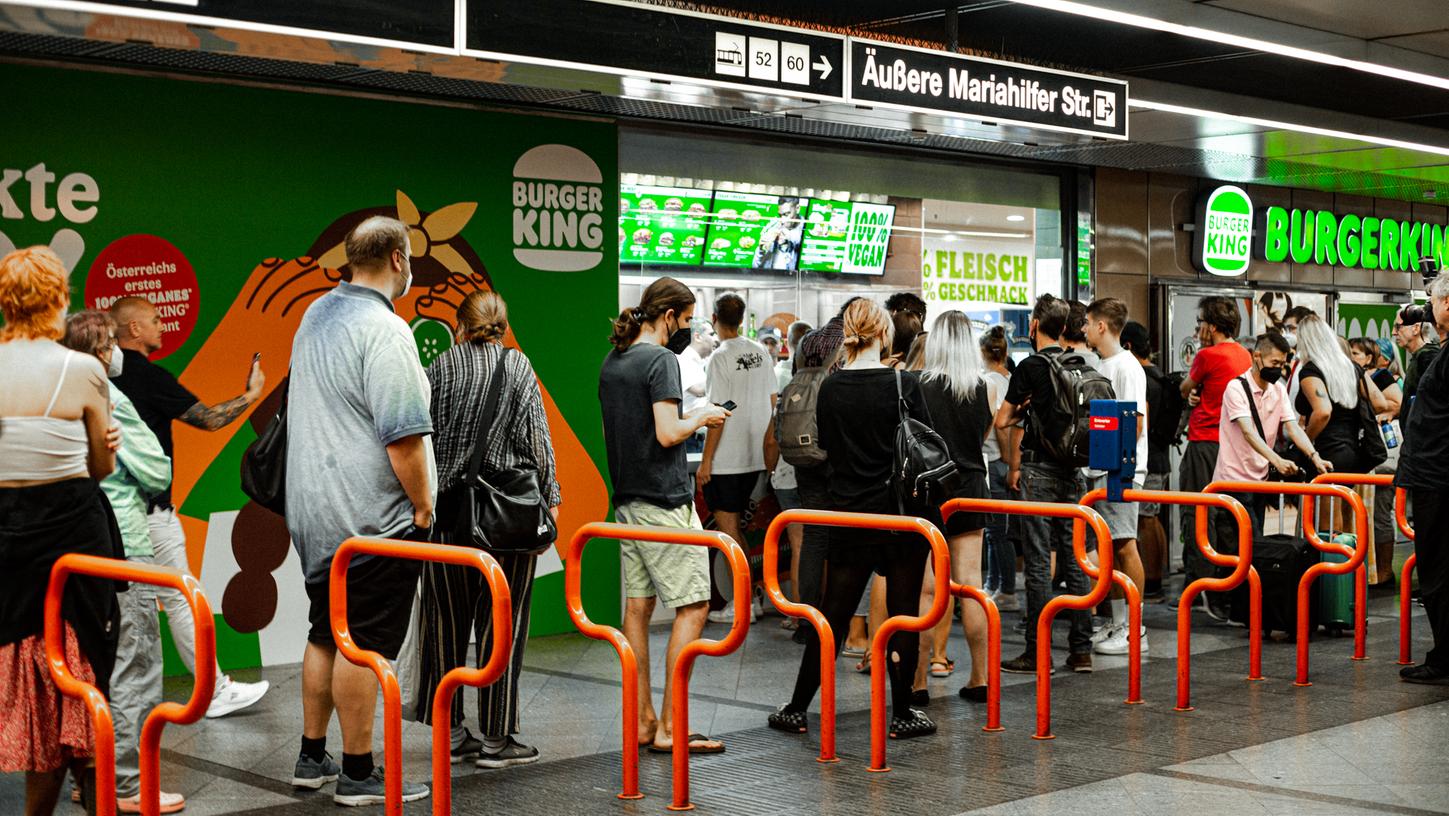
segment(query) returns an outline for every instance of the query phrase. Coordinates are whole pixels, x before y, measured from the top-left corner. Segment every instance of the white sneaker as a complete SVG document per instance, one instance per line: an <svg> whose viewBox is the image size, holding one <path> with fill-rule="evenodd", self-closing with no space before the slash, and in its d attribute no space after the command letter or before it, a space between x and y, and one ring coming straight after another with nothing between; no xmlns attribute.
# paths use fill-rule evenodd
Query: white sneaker
<svg viewBox="0 0 1449 816"><path fill-rule="evenodd" d="M178 813L186 807L186 801L183 795L176 793L159 792L159 813L164 814ZM139 795L132 797L117 799L117 812L124 814L140 814L142 810Z"/></svg>
<svg viewBox="0 0 1449 816"><path fill-rule="evenodd" d="M1093 632L1091 636L1091 642L1094 644L1099 644L1113 637L1118 631L1118 627L1110 621L1098 626L1094 626ZM1125 626L1121 628L1125 631Z"/></svg>
<svg viewBox="0 0 1449 816"><path fill-rule="evenodd" d="M219 718L251 706L260 700L269 689L269 682L246 683L234 681L224 675L219 681L213 697L205 716L209 718Z"/></svg>
<svg viewBox="0 0 1449 816"><path fill-rule="evenodd" d="M1126 625L1118 627L1113 627L1111 636L1094 645L1094 651L1099 654L1106 655L1126 655L1129 651L1129 644ZM1141 629L1141 654L1145 655L1150 650L1145 626Z"/></svg>
<svg viewBox="0 0 1449 816"><path fill-rule="evenodd" d="M756 591L753 595L751 610L751 620L752 624L758 618L764 617L765 613L765 607L763 598L760 592Z"/></svg>
<svg viewBox="0 0 1449 816"><path fill-rule="evenodd" d="M999 612L1010 612L1019 611L1020 607L1019 602L1015 593L1007 594L998 591L993 597Z"/></svg>
<svg viewBox="0 0 1449 816"><path fill-rule="evenodd" d="M708 622L730 624L734 622L734 609L732 601L730 604L719 610L710 611L707 616ZM755 609L752 604L750 611L750 623L753 624L757 617Z"/></svg>

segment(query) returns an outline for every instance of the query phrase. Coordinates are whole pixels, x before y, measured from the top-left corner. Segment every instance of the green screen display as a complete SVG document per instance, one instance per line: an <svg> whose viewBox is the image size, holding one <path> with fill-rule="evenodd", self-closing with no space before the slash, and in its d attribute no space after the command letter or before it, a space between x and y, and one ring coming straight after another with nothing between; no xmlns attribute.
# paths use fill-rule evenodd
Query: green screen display
<svg viewBox="0 0 1449 816"><path fill-rule="evenodd" d="M763 194L721 191L715 193L704 261L705 266L786 270L794 270L798 264L804 224L799 216L809 207L809 200ZM798 202L795 218L781 218L781 207L792 201ZM760 245L763 240L766 245L762 250Z"/></svg>
<svg viewBox="0 0 1449 816"><path fill-rule="evenodd" d="M807 221L800 260L799 269L806 271L882 275L895 208L893 205L879 205L862 202L848 202L812 200L808 208Z"/></svg>
<svg viewBox="0 0 1449 816"><path fill-rule="evenodd" d="M620 259L623 263L680 264L700 264L706 236L706 225L711 197L710 191L681 188L625 185L621 188L619 228Z"/></svg>

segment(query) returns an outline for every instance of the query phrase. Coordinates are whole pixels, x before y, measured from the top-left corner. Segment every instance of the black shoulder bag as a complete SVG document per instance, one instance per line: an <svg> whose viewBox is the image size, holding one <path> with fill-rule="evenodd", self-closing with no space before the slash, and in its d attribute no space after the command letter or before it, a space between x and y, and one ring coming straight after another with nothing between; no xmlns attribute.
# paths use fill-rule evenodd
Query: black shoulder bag
<svg viewBox="0 0 1449 816"><path fill-rule="evenodd" d="M903 395L900 369L894 371L898 400L898 421L894 449L894 468L891 483L901 515L928 516L939 511L939 506L959 487L963 480L944 440L931 427L909 416L908 407Z"/></svg>
<svg viewBox="0 0 1449 816"><path fill-rule="evenodd" d="M243 492L259 505L279 515L285 515L285 495L287 456L287 401L290 376L283 381L281 402L275 415L260 435L244 452L240 469L241 485Z"/></svg>
<svg viewBox="0 0 1449 816"><path fill-rule="evenodd" d="M490 389L480 420L479 432L464 481L452 490L457 514L452 528L454 544L474 546L492 553L508 555L536 555L547 549L557 538L557 528L546 502L541 485L541 475L537 468L509 468L482 475L482 463L490 432L496 418L506 373L505 362L510 349L504 346L494 369Z"/></svg>
<svg viewBox="0 0 1449 816"><path fill-rule="evenodd" d="M1308 474L1317 470L1309 458L1306 469L1303 462L1297 461L1299 457L1289 456L1285 452L1283 443L1287 440L1279 439L1279 444L1274 447L1274 452L1293 462L1300 469L1297 474L1286 474L1280 471L1270 462L1268 466L1266 481L1273 482L1304 482L1308 480ZM1236 380L1241 386L1247 398L1255 428L1260 438L1266 445L1267 439L1262 422L1246 377L1240 377Z"/></svg>

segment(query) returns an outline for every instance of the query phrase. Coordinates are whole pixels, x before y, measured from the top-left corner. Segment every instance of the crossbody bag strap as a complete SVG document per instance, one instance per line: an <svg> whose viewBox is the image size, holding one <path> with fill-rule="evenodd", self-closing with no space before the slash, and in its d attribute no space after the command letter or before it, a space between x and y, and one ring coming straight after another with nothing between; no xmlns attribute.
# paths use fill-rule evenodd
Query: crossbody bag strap
<svg viewBox="0 0 1449 816"><path fill-rule="evenodd" d="M1254 425L1260 437L1266 446L1267 443L1266 434L1249 385L1245 377L1240 377L1236 380L1242 387L1246 395Z"/></svg>
<svg viewBox="0 0 1449 816"><path fill-rule="evenodd" d="M899 368L893 369L898 399L898 416L900 422L904 422L907 417L907 406L903 395L903 391L901 383L901 374Z"/></svg>
<svg viewBox="0 0 1449 816"><path fill-rule="evenodd" d="M489 392L480 420L479 429L472 454L466 484L472 484L480 473L488 435L496 415L501 396L503 381L505 374L505 361L510 350L507 346L503 347L493 371Z"/></svg>

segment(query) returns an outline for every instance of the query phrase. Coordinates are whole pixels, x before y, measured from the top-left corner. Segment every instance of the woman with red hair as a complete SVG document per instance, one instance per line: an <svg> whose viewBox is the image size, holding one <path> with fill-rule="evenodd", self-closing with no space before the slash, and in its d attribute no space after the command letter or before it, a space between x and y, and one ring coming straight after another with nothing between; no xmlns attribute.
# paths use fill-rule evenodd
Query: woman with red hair
<svg viewBox="0 0 1449 816"><path fill-rule="evenodd" d="M97 482L113 471L119 435L112 428L107 373L96 358L61 346L70 295L66 269L48 247L30 247L0 257L0 381L6 384L0 391L0 773L26 772L26 815L52 814L66 770L76 770L86 811L94 814L93 732L85 707L79 700L62 696L50 677L42 637L44 595L51 569L58 557L71 552L114 557L120 550L115 520ZM114 582L75 576L68 579L63 606L65 659L73 674L106 692L116 650L117 608Z"/></svg>

